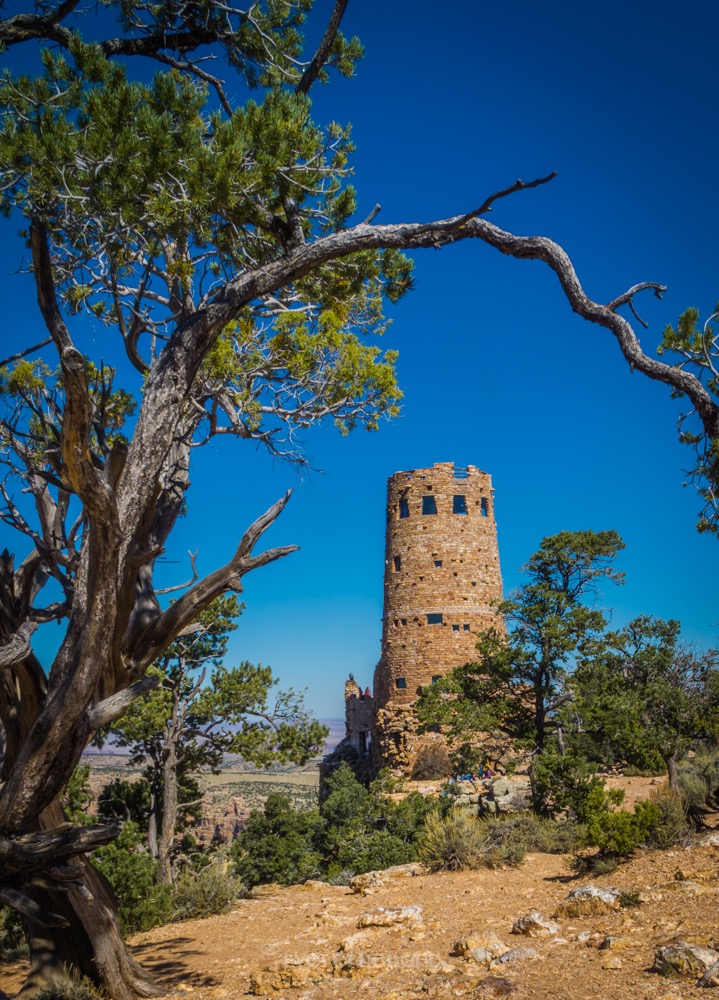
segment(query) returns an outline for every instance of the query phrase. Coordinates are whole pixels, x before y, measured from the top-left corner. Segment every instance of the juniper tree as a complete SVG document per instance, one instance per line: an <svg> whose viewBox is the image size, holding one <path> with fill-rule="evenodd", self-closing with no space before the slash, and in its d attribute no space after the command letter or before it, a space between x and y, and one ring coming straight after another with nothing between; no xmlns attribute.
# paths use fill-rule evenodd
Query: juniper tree
<svg viewBox="0 0 719 1000"><path fill-rule="evenodd" d="M603 611L594 604L598 582L603 578L621 584L624 576L613 568L613 559L625 545L615 531L566 531L544 539L523 569L529 580L497 606L508 626L508 635L494 628L479 637L476 661L458 668L423 692L417 709L425 725L442 724L456 737L499 725L515 738L531 741L537 753L544 749L548 732L557 729L557 712L569 697L565 684L567 672L579 650L601 634L608 623Z"/></svg>
<svg viewBox="0 0 719 1000"><path fill-rule="evenodd" d="M129 765L139 766L148 785L147 822L149 852L159 860L159 879L165 883L173 882L172 857L178 824L192 819L198 804L197 774L213 769L217 774L225 753L236 753L261 766L290 761L303 764L321 750L328 729L311 718L304 707L302 695L291 690L272 695L276 681L270 668L244 662L231 668L224 663L229 633L237 627L235 620L240 611L235 595L219 597L197 617L191 633L177 638L150 669L160 677L157 688L136 700L109 730L116 744L129 749ZM111 804L105 796L104 811L107 816ZM124 814L124 803L119 803L118 818Z"/></svg>
<svg viewBox="0 0 719 1000"><path fill-rule="evenodd" d="M699 653L682 644L680 624L677 620L666 621L643 615L629 622L624 628L607 633L597 645L588 649L571 681L576 700L573 709L589 739L600 749L609 748L613 754L646 769L664 766L668 772L670 789L679 792L678 764L696 740L714 735L717 717L712 695L717 683L719 664L716 651Z"/></svg>
<svg viewBox="0 0 719 1000"><path fill-rule="evenodd" d="M246 8L214 0L191 5L177 0L111 0L86 10L75 0L43 0L31 14L20 12L0 21L0 40L9 59L26 47L26 72L8 70L0 86L0 187L2 207L28 248L43 334L23 333L13 354L4 359L1 389L2 517L25 546L17 564L8 552L0 564L0 714L3 742L0 806L0 900L23 913L32 956L27 994L72 967L90 976L118 1000L156 990L122 945L108 887L80 854L114 835L109 827L66 828L58 799L89 740L157 682L147 669L219 595L241 588L246 573L290 554L294 545L254 552L263 534L288 502L285 495L246 529L228 563L193 583L168 607L156 590L155 567L186 504L191 459L197 447L223 434L254 442L291 461L304 462L298 434L327 418L342 428L374 427L397 411L399 397L391 354L366 339L383 330L383 300L398 300L411 285L411 264L404 252L476 238L511 256L543 260L555 271L574 311L611 331L632 366L688 396L707 440L718 437L719 409L696 374L646 356L621 309L654 283L637 284L605 306L589 299L563 249L545 238L514 236L483 218L500 198L551 179L511 184L472 209L443 220L378 225L376 208L356 223L356 195L349 182L351 142L347 126L312 120L311 89L334 70L350 76L362 47L338 31L347 0L335 0L317 52L306 54L302 31L313 0L259 0ZM64 638L54 661L42 667L29 644L38 623L63 622ZM95 358L89 353L86 316L106 327ZM207 58L215 54L227 60L237 103ZM148 58L158 71L148 80Z"/></svg>

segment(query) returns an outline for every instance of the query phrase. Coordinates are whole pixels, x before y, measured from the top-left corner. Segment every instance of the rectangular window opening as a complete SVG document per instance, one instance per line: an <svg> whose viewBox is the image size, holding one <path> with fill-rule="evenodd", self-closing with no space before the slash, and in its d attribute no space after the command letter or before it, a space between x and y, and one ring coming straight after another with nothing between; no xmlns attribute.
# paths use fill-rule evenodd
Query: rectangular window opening
<svg viewBox="0 0 719 1000"><path fill-rule="evenodd" d="M426 495L422 497L422 515L436 515L437 513L436 498L432 495Z"/></svg>
<svg viewBox="0 0 719 1000"><path fill-rule="evenodd" d="M488 503L486 498L481 498L481 514L484 518L488 516Z"/></svg>
<svg viewBox="0 0 719 1000"><path fill-rule="evenodd" d="M470 628L469 624L464 624L463 626L463 630L467 632L471 631L470 630Z"/></svg>
<svg viewBox="0 0 719 1000"><path fill-rule="evenodd" d="M428 613L426 617L427 617L427 624L430 625L443 624L443 617L442 613Z"/></svg>
<svg viewBox="0 0 719 1000"><path fill-rule="evenodd" d="M399 503L399 519L407 518L410 516L409 505L407 498L400 498Z"/></svg>
<svg viewBox="0 0 719 1000"><path fill-rule="evenodd" d="M398 556L394 556L393 563L394 561L394 568L395 572L399 572L401 569L401 556L396 555Z"/></svg>
<svg viewBox="0 0 719 1000"><path fill-rule="evenodd" d="M441 568L442 566L442 560L434 560L434 566L437 568Z"/></svg>
<svg viewBox="0 0 719 1000"><path fill-rule="evenodd" d="M442 675L433 675L432 678L432 683L435 683L441 680Z"/></svg>
<svg viewBox="0 0 719 1000"><path fill-rule="evenodd" d="M452 627L452 631L455 632L459 632L460 630L460 626L457 624L453 624Z"/></svg>
<svg viewBox="0 0 719 1000"><path fill-rule="evenodd" d="M467 513L466 495L453 495L453 506L452 510L453 514L459 514L466 515Z"/></svg>
<svg viewBox="0 0 719 1000"><path fill-rule="evenodd" d="M397 689L406 689L407 685L406 678L396 678L395 683Z"/></svg>

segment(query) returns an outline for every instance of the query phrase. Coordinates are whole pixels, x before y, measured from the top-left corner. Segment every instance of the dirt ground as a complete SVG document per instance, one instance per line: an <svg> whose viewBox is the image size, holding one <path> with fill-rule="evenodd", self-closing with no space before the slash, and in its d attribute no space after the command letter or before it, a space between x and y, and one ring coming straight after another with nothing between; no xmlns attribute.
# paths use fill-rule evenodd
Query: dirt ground
<svg viewBox="0 0 719 1000"><path fill-rule="evenodd" d="M591 880L572 877L559 856L531 855L520 869L393 877L369 896L354 895L349 889L316 882L287 888L265 887L256 898L240 901L230 915L166 926L132 938L132 952L168 988L170 1000L229 1000L249 994L252 974L294 959L307 960L294 974L299 985L270 992L278 1000L365 1000L405 1000L498 997L596 1000L600 998L673 1000L696 995L695 979L664 978L650 971L656 947L678 939L709 947L719 942L719 847L694 846L666 851L643 851L613 874L592 880L596 885L643 891L646 901L603 916L560 921L559 933L552 937L531 939L510 934L514 921L532 909L550 916L568 891ZM531 947L539 954L493 970L452 954L455 940L471 931L494 931L510 948ZM422 906L422 923L417 927L373 927L357 932L360 915L379 906L390 907ZM584 931L622 938L618 948L605 951L576 938ZM0 969L0 981L8 997L21 985L23 968L19 965ZM355 968L332 971L329 962L351 953ZM354 934L359 936L340 953L341 944Z"/></svg>

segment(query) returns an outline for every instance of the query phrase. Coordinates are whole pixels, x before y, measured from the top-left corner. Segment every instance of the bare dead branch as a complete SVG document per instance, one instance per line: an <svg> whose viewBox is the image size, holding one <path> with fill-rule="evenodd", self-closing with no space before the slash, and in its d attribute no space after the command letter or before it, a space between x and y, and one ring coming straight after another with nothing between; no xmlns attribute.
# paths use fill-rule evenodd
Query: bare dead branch
<svg viewBox="0 0 719 1000"><path fill-rule="evenodd" d="M46 339L35 345L10 356L0 361L0 367L3 367L17 360L19 360L35 352L52 343L52 337L48 336Z"/></svg>
<svg viewBox="0 0 719 1000"><path fill-rule="evenodd" d="M188 550L188 554L190 558L192 571L192 576L187 582L169 587L157 589L155 591L155 595L164 595L184 589L190 586L198 579L198 575L196 567L196 562L199 550L198 548L194 553Z"/></svg>
<svg viewBox="0 0 719 1000"><path fill-rule="evenodd" d="M164 648L194 622L197 616L217 597L229 590L242 591L241 578L250 571L277 560L297 550L298 546L293 545L270 549L258 555L251 554L260 537L277 518L286 505L291 495L291 489L251 524L244 534L232 559L224 566L202 579L158 617L151 622L134 643L138 650L136 654L130 653L134 660L134 669L141 672Z"/></svg>
<svg viewBox="0 0 719 1000"><path fill-rule="evenodd" d="M329 56L348 2L348 0L336 0L333 10L323 37L315 54L303 74L296 88L296 93L307 94L316 80Z"/></svg>
<svg viewBox="0 0 719 1000"><path fill-rule="evenodd" d="M635 285L626 292L608 304L608 308L615 310L625 304L629 305L632 312L638 322L646 329L650 325L640 317L634 305L634 296L639 292L649 289L653 290L655 297L662 299L663 293L667 290L666 286L652 282L643 282Z"/></svg>
<svg viewBox="0 0 719 1000"><path fill-rule="evenodd" d="M151 691L158 686L161 679L159 676L146 677L93 706L88 711L88 717L90 728L95 731L109 724L124 714L135 699Z"/></svg>
<svg viewBox="0 0 719 1000"><path fill-rule="evenodd" d="M38 904L22 892L16 889L6 887L0 889L0 902L15 910L27 918L47 928L64 928L69 927L69 921L60 915L54 913Z"/></svg>
<svg viewBox="0 0 719 1000"><path fill-rule="evenodd" d="M470 220L491 211L494 202L522 190L531 189L548 183L557 176L557 172L554 171L544 177L528 182L523 182L520 178L509 186L488 196L482 204L476 209L462 217L458 224L461 225Z"/></svg>
<svg viewBox="0 0 719 1000"><path fill-rule="evenodd" d="M35 38L44 38L68 46L73 33L59 23L78 5L79 0L64 0L55 10L43 15L37 14L19 14L4 20L0 22L0 40L6 47Z"/></svg>
<svg viewBox="0 0 719 1000"><path fill-rule="evenodd" d="M369 225L379 213L381 210L381 206L378 202L368 215L363 221L360 225Z"/></svg>
<svg viewBox="0 0 719 1000"><path fill-rule="evenodd" d="M0 669L7 668L26 658L31 652L30 637L37 627L37 624L33 622L25 622L20 626L15 634L0 649Z"/></svg>

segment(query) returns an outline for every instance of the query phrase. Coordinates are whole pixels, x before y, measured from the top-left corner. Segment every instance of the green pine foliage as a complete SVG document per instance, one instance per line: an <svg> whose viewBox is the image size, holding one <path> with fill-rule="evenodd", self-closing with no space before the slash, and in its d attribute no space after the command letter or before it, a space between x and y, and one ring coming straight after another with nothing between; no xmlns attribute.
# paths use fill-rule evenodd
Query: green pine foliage
<svg viewBox="0 0 719 1000"><path fill-rule="evenodd" d="M322 857L320 852L322 820L317 809L297 810L288 796L275 793L268 797L263 811L253 811L248 819L246 827L233 844L231 854L237 875L249 887L264 883L292 884L321 875Z"/></svg>
<svg viewBox="0 0 719 1000"><path fill-rule="evenodd" d="M417 845L427 815L438 808L437 803L412 792L397 802L389 798L386 777L382 774L367 788L358 781L349 765L343 764L327 779L328 793L321 809L300 810L295 807L289 797L277 794L268 797L263 811L254 811L231 849L236 872L248 886L269 882L291 884L311 878L345 880L349 875L411 862L417 858Z"/></svg>
<svg viewBox="0 0 719 1000"><path fill-rule="evenodd" d="M707 320L700 325L698 308L688 308L680 317L676 327L669 325L665 328L662 341L658 348L659 355L667 354L676 358L675 365L691 372L703 383L709 399L715 401L719 396L719 332L716 325L719 309L718 304ZM688 482L694 485L703 503L697 525L698 531L719 534L719 437L708 436L697 419L697 410L693 409L679 418L678 425L680 441L695 449L695 463L689 474ZM682 397L684 393L674 390L673 397Z"/></svg>
<svg viewBox="0 0 719 1000"><path fill-rule="evenodd" d="M111 884L117 900L120 923L124 933L143 931L167 922L172 914L171 897L169 887L157 883L158 862L152 858L144 845L142 834L134 822L128 821L123 826L119 837L111 843L96 850L93 854L93 863Z"/></svg>

